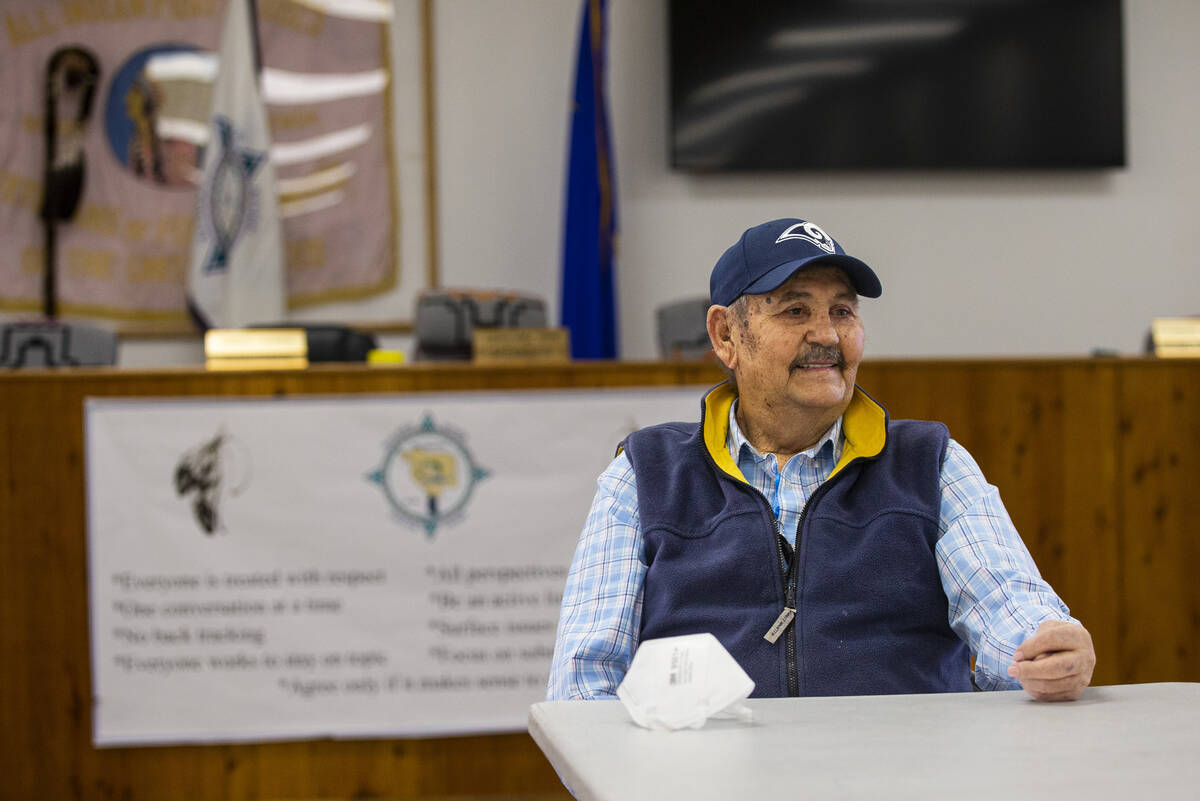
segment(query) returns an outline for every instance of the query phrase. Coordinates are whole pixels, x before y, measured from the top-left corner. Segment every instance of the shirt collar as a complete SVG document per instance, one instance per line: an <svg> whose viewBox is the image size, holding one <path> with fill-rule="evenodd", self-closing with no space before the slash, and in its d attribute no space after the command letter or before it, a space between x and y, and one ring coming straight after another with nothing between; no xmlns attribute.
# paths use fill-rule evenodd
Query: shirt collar
<svg viewBox="0 0 1200 801"><path fill-rule="evenodd" d="M726 443L731 457L736 464L740 463L743 452L757 463L766 458L748 440L740 429L736 417L738 399L735 398L730 407L728 433ZM844 418L840 415L833 424L812 447L799 454L809 459L815 459L822 454L827 447L832 451L832 463L836 464L841 457L843 440L842 431Z"/></svg>

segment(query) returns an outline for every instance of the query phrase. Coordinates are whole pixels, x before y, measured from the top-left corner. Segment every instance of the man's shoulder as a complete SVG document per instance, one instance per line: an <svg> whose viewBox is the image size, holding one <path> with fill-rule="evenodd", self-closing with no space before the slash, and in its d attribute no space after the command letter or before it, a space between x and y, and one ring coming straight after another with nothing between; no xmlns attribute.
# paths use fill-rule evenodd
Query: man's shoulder
<svg viewBox="0 0 1200 801"><path fill-rule="evenodd" d="M624 450L628 455L637 452L660 452L681 446L698 436L699 422L665 422L638 429L631 433L621 442L618 452Z"/></svg>
<svg viewBox="0 0 1200 801"><path fill-rule="evenodd" d="M944 460L950 439L948 426L938 421L902 419L900 420L889 420L887 434L887 450L896 458L909 459L925 452L940 462Z"/></svg>
<svg viewBox="0 0 1200 801"><path fill-rule="evenodd" d="M939 421L907 419L888 419L888 436L948 438L949 434L948 427L943 423Z"/></svg>
<svg viewBox="0 0 1200 801"><path fill-rule="evenodd" d="M661 423L641 428L631 433L628 437L651 438L676 438L681 437L686 438L696 434L699 427L699 422L682 422L677 421Z"/></svg>

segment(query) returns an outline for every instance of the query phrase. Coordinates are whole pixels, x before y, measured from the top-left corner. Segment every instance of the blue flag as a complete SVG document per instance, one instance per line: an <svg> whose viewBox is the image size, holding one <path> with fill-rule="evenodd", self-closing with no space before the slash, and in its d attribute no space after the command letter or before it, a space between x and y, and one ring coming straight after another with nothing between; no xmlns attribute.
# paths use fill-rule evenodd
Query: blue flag
<svg viewBox="0 0 1200 801"><path fill-rule="evenodd" d="M571 129L562 270L561 321L570 331L572 358L615 358L617 354L614 288L614 243L616 227L615 191L605 98L606 0L584 0L583 4Z"/></svg>

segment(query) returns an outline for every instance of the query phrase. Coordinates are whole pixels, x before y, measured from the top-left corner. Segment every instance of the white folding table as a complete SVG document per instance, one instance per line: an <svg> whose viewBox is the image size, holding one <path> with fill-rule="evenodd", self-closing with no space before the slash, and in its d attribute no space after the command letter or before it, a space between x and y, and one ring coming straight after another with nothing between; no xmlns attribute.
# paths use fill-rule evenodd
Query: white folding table
<svg viewBox="0 0 1200 801"><path fill-rule="evenodd" d="M665 732L637 727L619 701L555 701L531 706L528 730L571 791L582 801L738 801L742 799L878 799L888 801L944 799L1021 801L1073 799L1127 801L1134 799L1200 799L1200 682L1089 687L1078 702L1037 703L1021 691L925 695L749 699L754 721L710 720L702 729Z"/></svg>

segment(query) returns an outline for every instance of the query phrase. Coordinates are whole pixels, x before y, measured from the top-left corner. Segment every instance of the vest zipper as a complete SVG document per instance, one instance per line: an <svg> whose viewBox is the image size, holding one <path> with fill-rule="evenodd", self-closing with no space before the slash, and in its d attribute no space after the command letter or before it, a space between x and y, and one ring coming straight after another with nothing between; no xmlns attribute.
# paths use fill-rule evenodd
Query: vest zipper
<svg viewBox="0 0 1200 801"><path fill-rule="evenodd" d="M799 564L802 542L803 526L809 509L819 498L830 484L841 476L840 472L816 488L801 511L797 526L795 547L791 549L782 533L782 523L778 516L774 518L773 532L780 569L781 582L784 593L784 608L764 638L773 643L782 635L784 642L788 696L799 696L798 662L796 637L798 609L798 586ZM765 495L747 483L747 487L759 497L766 506L772 506ZM720 470L705 449L705 454L715 469ZM784 547L790 548L791 554L789 558ZM850 464L861 461L855 458Z"/></svg>
<svg viewBox="0 0 1200 801"><path fill-rule="evenodd" d="M835 481L845 474L847 468L861 461L872 461L875 457L862 457L851 460L841 471L829 478L815 489L802 509L798 520L792 565L788 575L788 584L785 595L793 609L796 609L799 617L798 604L800 561L803 539L803 528L808 512ZM800 696L796 634L799 624L794 621L785 634L785 644L789 696Z"/></svg>
<svg viewBox="0 0 1200 801"><path fill-rule="evenodd" d="M798 581L800 553L802 544L802 528L807 512L821 487L818 487L801 511L797 527L793 554L785 580L787 584L785 591L785 604L794 610L798 610ZM796 635L798 624L794 621L785 633L785 648L788 690L788 695L794 697L799 695L798 667Z"/></svg>
<svg viewBox="0 0 1200 801"><path fill-rule="evenodd" d="M801 511L796 530L796 542L791 568L788 575L788 584L785 594L787 601L799 617L798 596L800 565L803 537L803 528L809 509L815 505L832 484L847 473L849 468L859 463L872 462L879 458L878 454L871 456L854 458L839 471L816 488ZM790 696L798 696L800 692L798 674L798 663L796 634L799 624L794 620L785 633L785 643L788 681L788 692Z"/></svg>

